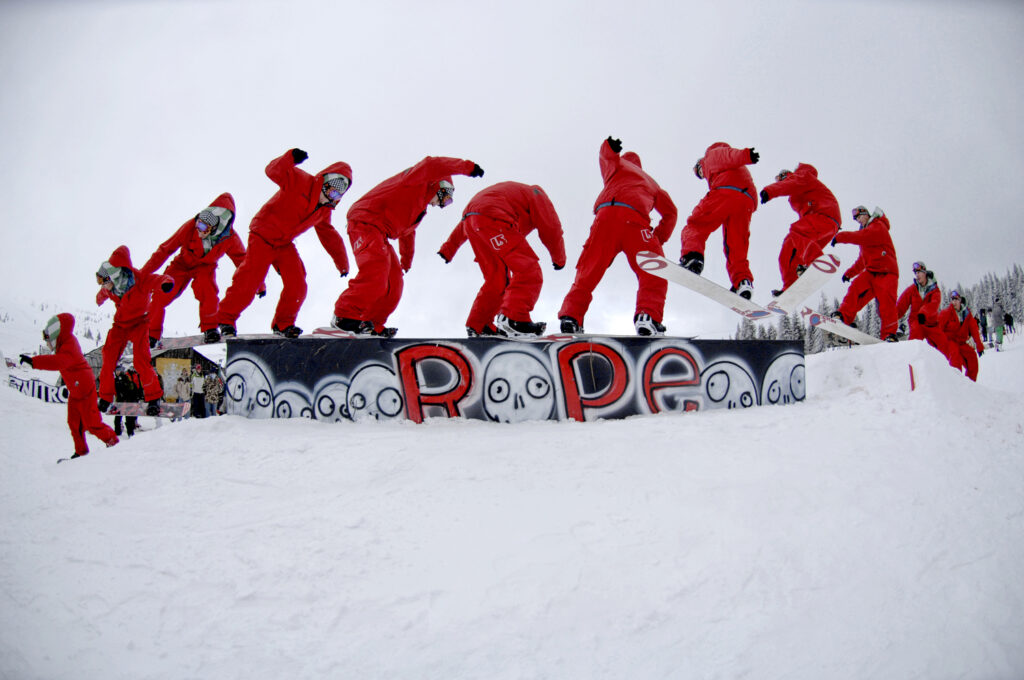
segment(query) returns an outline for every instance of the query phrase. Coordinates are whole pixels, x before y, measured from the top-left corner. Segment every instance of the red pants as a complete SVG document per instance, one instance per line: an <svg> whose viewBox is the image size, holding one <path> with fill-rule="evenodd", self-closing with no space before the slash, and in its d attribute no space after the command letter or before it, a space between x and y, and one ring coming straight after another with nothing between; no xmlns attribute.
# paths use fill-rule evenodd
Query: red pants
<svg viewBox="0 0 1024 680"><path fill-rule="evenodd" d="M220 324L235 325L242 311L250 305L264 282L271 265L282 279L283 287L271 325L280 329L294 325L299 311L305 299L307 291L305 267L293 243L277 247L271 245L258 235L250 232L245 259L233 275L232 282L219 306L217 317Z"/></svg>
<svg viewBox="0 0 1024 680"><path fill-rule="evenodd" d="M966 343L960 343L947 338L949 346L950 352L959 354L961 365L967 376L973 381L977 381L979 362L977 351L974 347Z"/></svg>
<svg viewBox="0 0 1024 680"><path fill-rule="evenodd" d="M745 279L753 281L748 258L748 254L751 217L756 205L755 200L740 191L720 188L708 192L691 213L682 232L682 254L693 251L703 254L708 237L721 225L723 229L723 240L727 271L733 288Z"/></svg>
<svg viewBox="0 0 1024 680"><path fill-rule="evenodd" d="M911 314L909 340L915 340L919 339L925 340L944 355L952 367L962 371L962 362L960 354L957 350L954 343L950 342L938 326L925 326L916 321L913 311Z"/></svg>
<svg viewBox="0 0 1024 680"><path fill-rule="evenodd" d="M831 242L838 230L838 224L827 216L812 213L793 223L789 232L782 243L779 259L779 265L784 289L798 279L797 266L809 266L811 262L823 254L823 248Z"/></svg>
<svg viewBox="0 0 1024 680"><path fill-rule="evenodd" d="M204 332L217 327L218 319L218 297L219 291L216 281L216 267L202 267L190 270L168 268L164 273L173 279L174 286L170 293L155 292L149 309L149 336L156 339L161 338L167 306L181 295L190 282L193 293L199 304L199 329Z"/></svg>
<svg viewBox="0 0 1024 680"><path fill-rule="evenodd" d="M129 341L133 344L133 365L141 380L145 401L161 398L163 391L160 386L157 374L151 363L151 356L148 341L149 320L147 316L143 316L133 324L129 326L114 325L108 332L102 352L102 367L100 373L99 397L111 402L116 401L114 374L117 364Z"/></svg>
<svg viewBox="0 0 1024 680"><path fill-rule="evenodd" d="M663 255L662 245L654 235L653 230L645 217L628 207L615 205L599 209L576 266L575 280L564 300L558 315L571 317L582 324L592 299L593 291L614 259L620 252L625 253L630 267L637 276L638 284L635 313L647 313L656 321L662 321L668 284L666 280L655 276L640 269L635 260L636 253L647 250Z"/></svg>
<svg viewBox="0 0 1024 680"><path fill-rule="evenodd" d="M359 271L336 301L334 313L340 318L347 318L373 322L376 331L380 332L391 313L397 308L404 286L404 277L397 254L382 231L373 225L359 222L349 222L347 230L357 266Z"/></svg>
<svg viewBox="0 0 1024 680"><path fill-rule="evenodd" d="M466 323L470 327L478 331L491 322L499 312L514 321L531 321L530 315L539 297L543 282L543 277L538 257L524 237L511 224L479 215L471 215L466 218L466 234L484 276L484 283L475 299Z"/></svg>
<svg viewBox="0 0 1024 680"><path fill-rule="evenodd" d="M896 333L898 326L898 321L896 305L897 301L898 275L894 274L869 272L865 271L854 278L846 295L839 309L845 319L853 320L861 309L873 299L878 299L878 311L881 322L880 336L884 339L887 335Z"/></svg>
<svg viewBox="0 0 1024 680"><path fill-rule="evenodd" d="M96 393L90 390L87 395L80 397L69 396L67 404L68 408L68 423L74 443L76 454L86 455L89 451L84 432L89 432L109 445L117 441L117 437L113 429L104 422L97 405Z"/></svg>

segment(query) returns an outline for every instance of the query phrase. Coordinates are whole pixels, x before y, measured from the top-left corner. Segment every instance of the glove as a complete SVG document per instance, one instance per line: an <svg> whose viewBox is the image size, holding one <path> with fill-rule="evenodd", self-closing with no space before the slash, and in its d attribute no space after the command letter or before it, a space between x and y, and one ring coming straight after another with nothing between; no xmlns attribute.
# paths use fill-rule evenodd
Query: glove
<svg viewBox="0 0 1024 680"><path fill-rule="evenodd" d="M474 167L470 173L469 176L474 178L478 177L482 177L484 175L484 171L478 164L474 164Z"/></svg>
<svg viewBox="0 0 1024 680"><path fill-rule="evenodd" d="M749 150L749 152L751 163L755 164L758 163L760 157L759 153L756 152L752 146Z"/></svg>
<svg viewBox="0 0 1024 680"><path fill-rule="evenodd" d="M340 276L341 278L345 278L348 276L349 272L347 270L343 272L340 272Z"/></svg>
<svg viewBox="0 0 1024 680"><path fill-rule="evenodd" d="M835 236L831 241L831 246L834 247L836 246L837 242Z"/></svg>
<svg viewBox="0 0 1024 680"><path fill-rule="evenodd" d="M298 148L293 148L291 151L293 161L297 166L303 162L308 158L308 154L304 151Z"/></svg>
<svg viewBox="0 0 1024 680"><path fill-rule="evenodd" d="M614 139L610 136L606 139L612 151L616 153L620 153L622 149L622 142L618 139Z"/></svg>
<svg viewBox="0 0 1024 680"><path fill-rule="evenodd" d="M984 352L984 350L979 348L978 351L978 355L979 357L983 356Z"/></svg>
<svg viewBox="0 0 1024 680"><path fill-rule="evenodd" d="M767 203L770 199L765 189L760 190L760 198L761 204L763 204Z"/></svg>
<svg viewBox="0 0 1024 680"><path fill-rule="evenodd" d="M266 296L267 292L265 288L264 289L258 292L257 293L257 297L262 298Z"/></svg>
<svg viewBox="0 0 1024 680"><path fill-rule="evenodd" d="M565 265L564 264L560 265L556 263L552 263L555 271L558 271L563 269Z"/></svg>
<svg viewBox="0 0 1024 680"><path fill-rule="evenodd" d="M848 275L844 274L843 274L841 278L842 283L847 283L851 281L851 279Z"/></svg>
<svg viewBox="0 0 1024 680"><path fill-rule="evenodd" d="M446 264L450 264L450 260L444 256L443 252L438 251L437 253L442 259Z"/></svg>
<svg viewBox="0 0 1024 680"><path fill-rule="evenodd" d="M33 367L33 358L26 354L20 354L20 363L25 364L27 363L30 367Z"/></svg>
<svg viewBox="0 0 1024 680"><path fill-rule="evenodd" d="M926 322L926 317L924 313L918 313L917 315L917 319L920 324L925 324Z"/></svg>
<svg viewBox="0 0 1024 680"><path fill-rule="evenodd" d="M173 289L175 285L171 282L165 282L160 285L161 290L165 293L170 293Z"/></svg>

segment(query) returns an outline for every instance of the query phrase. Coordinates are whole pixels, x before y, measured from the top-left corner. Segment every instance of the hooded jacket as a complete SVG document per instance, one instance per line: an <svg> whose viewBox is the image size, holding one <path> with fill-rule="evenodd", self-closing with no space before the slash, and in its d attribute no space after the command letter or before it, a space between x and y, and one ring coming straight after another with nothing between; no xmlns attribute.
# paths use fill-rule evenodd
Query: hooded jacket
<svg viewBox="0 0 1024 680"><path fill-rule="evenodd" d="M115 249L108 260L112 266L128 270L133 274L134 282L122 295L118 295L101 287L96 297L97 305L102 305L107 298L113 300L117 308L112 325L123 327L132 326L146 318L153 293L156 289L164 284L173 285L173 280L168 276L151 273L143 273L132 266L129 249L123 245Z"/></svg>
<svg viewBox="0 0 1024 680"><path fill-rule="evenodd" d="M476 213L508 224L524 237L536 230L541 241L548 250L555 265L564 266L566 262L566 256L562 226L552 202L540 186L510 181L495 184L477 193L469 202L464 212L463 217Z"/></svg>
<svg viewBox="0 0 1024 680"><path fill-rule="evenodd" d="M352 181L352 171L349 165L343 162L333 163L316 175L312 175L297 167L290 150L269 163L265 170L266 175L279 186L279 190L261 207L250 223L250 234L256 234L273 247L282 247L290 244L300 235L312 227L340 273L348 273L348 260L344 243L340 235L332 225L330 218L335 206L320 203L325 174L340 174Z"/></svg>
<svg viewBox="0 0 1024 680"><path fill-rule="evenodd" d="M60 372L61 377L71 396L76 399L81 398L94 397L96 392L96 383L93 371L85 359L78 341L73 334L75 322L73 315L61 312L58 316L61 329L55 344L54 354L35 356L32 361L33 368L44 370L55 370Z"/></svg>
<svg viewBox="0 0 1024 680"><path fill-rule="evenodd" d="M236 267L240 266L245 257L245 248L233 225L236 213L234 200L230 193L225 192L219 195L210 205L208 210L218 209L220 223L211 229L206 236L201 235L195 227L198 214L194 216L181 225L169 239L159 246L140 270L144 273L152 273L158 270L176 250L178 254L172 261L167 270L190 271L202 268L214 268L221 256L228 255Z"/></svg>
<svg viewBox="0 0 1024 680"><path fill-rule="evenodd" d="M873 218L867 225L857 231L839 231L835 237L836 243L848 243L858 245L860 249L859 257L843 275L851 280L863 271L879 274L898 274L898 264L895 251L890 234L890 223L884 214Z"/></svg>
<svg viewBox="0 0 1024 680"><path fill-rule="evenodd" d="M389 239L398 239L403 269L407 269L411 266L415 245L415 229L425 215L427 207L440 188L440 181L452 183L451 174L470 175L476 164L472 161L448 157L433 157L427 156L415 165L380 183L360 198L352 205L347 214L348 221L370 224L380 229Z"/></svg>
<svg viewBox="0 0 1024 680"><path fill-rule="evenodd" d="M803 217L813 214L823 215L835 222L837 229L841 222L841 218L839 204L832 192L817 178L817 170L810 164L800 163L792 173L782 180L767 185L763 190L770 199L782 196L789 196L789 201L793 210Z"/></svg>
<svg viewBox="0 0 1024 680"><path fill-rule="evenodd" d="M704 157L700 159L701 168L710 190L721 189L740 191L750 198L756 210L758 196L752 176L746 166L752 163L750 156L750 149L740 149L734 148L723 142L716 142L707 148Z"/></svg>
<svg viewBox="0 0 1024 680"><path fill-rule="evenodd" d="M661 188L653 178L643 171L639 156L635 152L617 153L613 151L607 140L602 141L599 153L599 163L604 186L593 206L595 215L600 205L607 203L624 204L637 212L640 219L649 224L651 210L656 210L662 217L655 231L655 235L663 245L671 236L677 222L677 210L668 193Z"/></svg>
<svg viewBox="0 0 1024 680"><path fill-rule="evenodd" d="M966 344L969 338L973 338L976 351L982 351L984 346L981 339L977 321L966 305L961 304L961 310L958 314L951 304L940 312L939 325L948 339L960 345Z"/></svg>
<svg viewBox="0 0 1024 680"><path fill-rule="evenodd" d="M929 271L926 283L923 287L915 281L903 291L897 302L897 318L902 318L907 312L909 307L910 315L910 323L914 325L920 323L917 318L918 314L924 314L925 319L923 325L929 327L935 327L938 322L939 307L941 302L941 294L933 273Z"/></svg>

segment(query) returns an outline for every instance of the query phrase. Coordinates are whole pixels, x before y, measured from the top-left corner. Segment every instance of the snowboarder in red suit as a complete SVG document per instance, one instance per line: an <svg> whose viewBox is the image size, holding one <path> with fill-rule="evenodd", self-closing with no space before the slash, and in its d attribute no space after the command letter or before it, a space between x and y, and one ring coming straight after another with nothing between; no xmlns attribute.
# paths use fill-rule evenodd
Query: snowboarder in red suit
<svg viewBox="0 0 1024 680"><path fill-rule="evenodd" d="M599 163L604 186L594 205L595 219L576 266L575 280L563 301L559 314L562 333L579 333L583 331L583 321L592 299L594 290L618 253L623 252L639 281L633 321L638 335L661 335L666 331L662 321L668 284L666 280L641 270L634 259L638 252L650 251L663 256L662 245L671 237L677 220L677 210L669 195L642 168L639 156L632 151L621 154L622 141L609 137L602 141L599 152ZM651 228L650 211L655 210L662 216L658 226Z"/></svg>
<svg viewBox="0 0 1024 680"><path fill-rule="evenodd" d="M881 322L880 337L888 341L896 341L898 322L896 311L898 280L898 263L890 232L890 223L880 208L876 208L874 214L870 214L863 205L853 209L854 219L861 225L858 232L839 231L831 243L848 243L860 246L860 256L842 276L842 282L853 281L838 311L841 321L850 326L858 312L874 298L877 302L878 311Z"/></svg>
<svg viewBox="0 0 1024 680"><path fill-rule="evenodd" d="M163 273L173 279L174 286L170 294L155 294L150 307L150 343L153 347L162 335L166 307L181 295L189 284L199 304L199 327L208 343L220 340L217 328L218 299L219 291L216 279L217 263L222 256L227 255L237 268L242 264L246 253L244 244L233 228L236 213L234 200L230 193L222 193L206 208L180 226L171 237L158 247L141 269L145 273L156 272L173 253L178 253Z"/></svg>
<svg viewBox="0 0 1024 680"><path fill-rule="evenodd" d="M712 232L722 226L724 251L732 291L748 299L752 296L753 277L748 260L748 255L751 217L757 206L758 194L751 175L746 165L757 163L760 155L752 148L736 149L723 142L716 142L707 148L704 156L695 163L694 172L699 179L706 179L709 190L693 210L681 234L682 243L680 264L698 275L703 271L706 241Z"/></svg>
<svg viewBox="0 0 1024 680"><path fill-rule="evenodd" d="M950 292L950 305L941 312L939 318L939 324L947 338L950 353L958 353L967 376L973 381L977 381L979 364L978 358L983 355L983 345L977 321L971 312L966 301L957 290ZM968 341L973 341L973 346Z"/></svg>
<svg viewBox="0 0 1024 680"><path fill-rule="evenodd" d="M272 332L290 338L298 337L302 331L294 324L307 292L305 268L293 241L312 226L342 277L348 276L349 266L344 241L331 222L331 215L352 182L352 170L346 162L333 163L314 176L296 167L309 157L305 151L295 148L270 162L265 169L266 175L280 188L259 210L250 222L247 252L219 306L218 315L219 330L224 337L235 337L237 318L260 291L265 291L265 278L272 265L282 278L283 288L271 325Z"/></svg>
<svg viewBox="0 0 1024 680"><path fill-rule="evenodd" d="M939 351L946 356L952 366L959 369L961 365L959 354L950 352L947 340L939 323L939 309L941 302L941 294L933 272L929 271L923 262L914 262L913 267L915 281L902 292L897 302L897 319L901 318L909 311L909 340L925 340Z"/></svg>
<svg viewBox="0 0 1024 680"><path fill-rule="evenodd" d="M547 195L540 186L508 181L496 184L477 193L469 202L460 221L438 252L446 263L451 261L459 247L468 239L484 276L484 283L475 299L466 322L467 332L470 336L488 334L495 330L508 336L537 335L543 332L544 325L531 322L530 315L540 295L543 279L538 257L525 238L535 229L551 256L555 270L563 269L566 259L562 227L554 207Z"/></svg>
<svg viewBox="0 0 1024 680"><path fill-rule="evenodd" d="M385 328L385 322L399 304L404 286L403 273L411 268L415 246L415 231L430 206L446 207L452 203L454 190L451 175L456 174L481 177L485 171L473 161L447 157L427 157L415 165L380 183L356 201L348 211L348 233L358 269L357 274L337 299L331 324L338 329L365 334L394 335L394 329ZM398 239L400 256L391 245L388 239Z"/></svg>
<svg viewBox="0 0 1024 680"><path fill-rule="evenodd" d="M74 316L68 313L61 313L48 320L43 332L43 338L54 354L31 356L23 353L20 357L21 362L39 370L59 370L63 382L68 391L68 422L75 448L72 458L88 455L89 449L85 437L86 430L100 439L109 447L114 446L119 440L113 429L103 421L98 407L95 377L92 369L85 359L79 343L73 333L75 321Z"/></svg>
<svg viewBox="0 0 1024 680"><path fill-rule="evenodd" d="M841 216L838 202L832 192L819 180L816 168L808 164L799 163L795 171L783 170L775 177L776 181L760 190L761 204L780 196L788 196L791 207L801 217L791 225L789 232L783 241L779 257L779 264L783 288L772 292L776 296L793 283L808 265L823 254L823 248L830 243L839 229Z"/></svg>
<svg viewBox="0 0 1024 680"><path fill-rule="evenodd" d="M133 268L128 247L123 245L114 250L108 261L103 262L97 272L97 281L101 286L96 297L97 304L101 305L109 298L116 306L112 327L108 332L103 348L99 390L100 410L105 412L116 396L114 372L121 356L130 341L133 346L133 364L141 379L145 401L150 402L146 415L155 415L159 410L158 402L163 393L156 372L152 366L149 342L149 320L148 313L153 295L158 291L166 295L173 289L174 281L168 276L142 272Z"/></svg>

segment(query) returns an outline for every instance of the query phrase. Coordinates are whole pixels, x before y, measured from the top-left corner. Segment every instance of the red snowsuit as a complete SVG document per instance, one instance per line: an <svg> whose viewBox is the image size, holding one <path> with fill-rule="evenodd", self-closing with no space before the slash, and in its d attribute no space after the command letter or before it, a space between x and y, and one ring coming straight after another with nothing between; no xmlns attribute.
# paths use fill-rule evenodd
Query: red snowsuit
<svg viewBox="0 0 1024 680"><path fill-rule="evenodd" d="M325 174L334 173L344 175L351 183L352 171L348 163L336 162L313 176L297 168L290 150L266 165L265 174L281 188L260 208L250 223L247 252L219 306L218 323L234 326L242 311L247 308L263 284L271 265L282 278L283 288L271 325L282 330L294 324L307 292L304 265L293 242L300 235L312 227L341 275L347 275L349 267L345 246L341 236L331 223L332 205L320 203Z"/></svg>
<svg viewBox="0 0 1024 680"><path fill-rule="evenodd" d="M966 306L962 305L960 314L951 305L941 311L938 322L946 337L950 354L957 353L967 376L973 381L977 380L979 364L978 358L984 350L977 321ZM968 339L973 339L974 346L968 345Z"/></svg>
<svg viewBox="0 0 1024 680"><path fill-rule="evenodd" d="M466 322L467 326L479 332L492 322L497 312L515 321L530 321L530 315L540 294L543 280L539 259L525 237L535 229L551 256L553 264L559 268L565 267L566 257L561 224L553 205L541 187L517 182L502 182L482 190L471 199L459 223L439 251L446 261L450 261L462 244L468 239L484 276L484 283L475 299Z"/></svg>
<svg viewBox="0 0 1024 680"><path fill-rule="evenodd" d="M736 287L744 279L754 281L747 256L749 247L750 224L752 213L756 210L758 194L751 175L745 166L751 163L750 149L736 149L723 142L718 142L709 146L700 162L703 174L709 186L709 190L691 213L681 234L682 244L681 255L694 251L704 254L707 239L719 226L723 226L723 240L727 271L732 286Z"/></svg>
<svg viewBox="0 0 1024 680"><path fill-rule="evenodd" d="M347 213L349 237L359 271L335 302L336 317L370 321L378 332L382 331L385 323L400 301L404 284L402 273L411 267L415 246L415 230L426 213L426 209L439 190L441 180L451 183L451 174L470 175L476 164L472 161L447 157L429 157L377 185L353 204ZM400 258L387 239L398 239Z"/></svg>
<svg viewBox="0 0 1024 680"><path fill-rule="evenodd" d="M781 196L789 196L790 205L801 217L792 225L782 244L779 259L783 288L789 287L798 277L797 266L806 266L823 254L823 248L829 244L839 229L841 216L838 202L830 190L817 179L817 170L809 164L801 163L783 180L767 185L763 190L769 200Z"/></svg>
<svg viewBox="0 0 1024 680"><path fill-rule="evenodd" d="M85 436L86 430L110 446L118 443L118 438L111 427L103 422L97 403L95 377L81 350L79 343L73 334L75 319L70 313L57 314L61 329L55 345L55 352L51 355L40 355L33 357L32 368L43 370L58 370L68 391L68 423L75 446L75 454L86 455L89 451Z"/></svg>
<svg viewBox="0 0 1024 680"><path fill-rule="evenodd" d="M639 280L634 314L647 313L658 323L662 320L668 284L666 280L641 270L635 260L636 253L647 250L663 256L662 245L671 237L677 218L677 210L668 193L642 170L639 156L631 151L618 155L604 139L600 146L599 159L604 186L595 203L595 219L576 266L575 279L557 315L571 317L581 324L592 300L593 291L618 253L625 252L628 264ZM650 213L653 208L662 216L657 228L651 229Z"/></svg>
<svg viewBox="0 0 1024 680"><path fill-rule="evenodd" d="M873 298L877 299L881 325L880 334L882 338L896 333L898 325L896 309L898 278L898 265L895 251L890 234L890 225L886 216L880 214L858 231L840 231L835 237L836 243L848 243L860 246L860 255L851 267L844 273L844 277L853 281L839 309L845 323L851 322L862 308Z"/></svg>
<svg viewBox="0 0 1024 680"><path fill-rule="evenodd" d="M120 296L101 287L96 297L97 304L102 305L106 299L111 299L117 307L112 326L108 332L102 353L102 366L100 374L99 397L110 402L115 401L114 370L129 341L133 346L133 364L141 379L145 401L151 401L162 396L162 391L157 374L152 365L148 337L149 321L148 312L154 292L160 291L160 287L165 284L173 285L173 280L168 276L142 272L133 268L128 248L123 245L116 248L108 260L112 266L131 269L135 283Z"/></svg>
<svg viewBox="0 0 1024 680"><path fill-rule="evenodd" d="M202 332L217 328L218 298L219 291L216 279L217 263L221 256L228 255L237 269L245 258L245 247L237 233L232 229L235 213L235 205L231 193L221 193L210 206L230 210L230 216L222 217L221 227L213 227L206 238L195 228L197 215L189 219L166 241L158 247L141 269L145 274L157 271L176 250L177 255L163 273L173 279L174 287L170 293L155 292L149 311L150 321L149 336L158 340L162 334L166 307L181 295L190 282L192 290L199 304L199 327Z"/></svg>
<svg viewBox="0 0 1024 680"><path fill-rule="evenodd" d="M959 369L961 366L959 352L950 352L948 343L938 320L941 295L937 284L929 272L929 277L924 287L918 285L916 281L903 291L897 302L897 318L902 318L909 308L909 340L922 339L926 341L947 357L952 366ZM923 314L923 321L918 318Z"/></svg>

